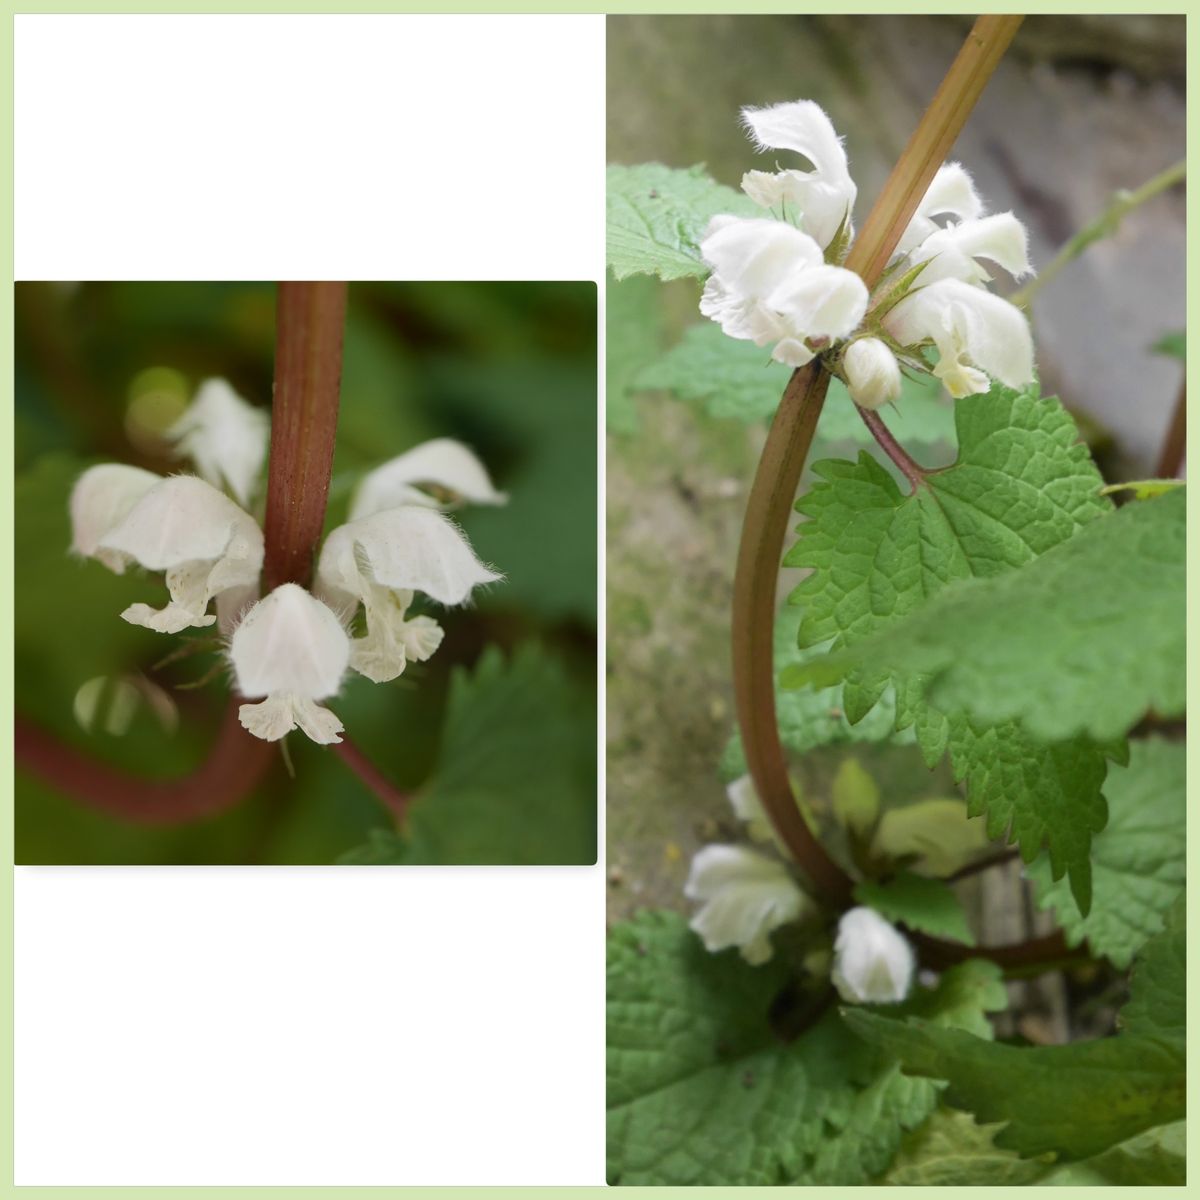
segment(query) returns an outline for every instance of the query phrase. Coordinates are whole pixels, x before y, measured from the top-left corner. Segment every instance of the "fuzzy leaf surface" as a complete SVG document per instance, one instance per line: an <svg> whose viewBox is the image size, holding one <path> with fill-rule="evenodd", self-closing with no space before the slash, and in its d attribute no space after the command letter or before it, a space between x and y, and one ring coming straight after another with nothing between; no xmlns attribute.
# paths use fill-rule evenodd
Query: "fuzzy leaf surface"
<svg viewBox="0 0 1200 1200"><path fill-rule="evenodd" d="M1132 744L1128 767L1111 767L1105 790L1110 820L1092 843L1093 901L1089 915L1082 917L1064 881L1053 882L1045 861L1034 862L1028 869L1041 908L1053 908L1071 946L1086 942L1092 953L1106 957L1117 967L1125 970L1148 939L1162 931L1166 915L1183 888L1186 872L1186 757L1184 745L1156 739Z"/></svg>
<svg viewBox="0 0 1200 1200"><path fill-rule="evenodd" d="M1185 707L1186 493L1181 487L1156 499L1130 505L1089 525L1014 572L959 581L939 591L929 602L848 649L791 669L786 683L830 685L854 669L882 668L895 675L923 675L927 700L943 712L966 712L975 720L993 725L1014 720L1036 738L1049 742L1086 734L1099 741L1123 736L1150 708L1163 716L1178 716Z"/></svg>
<svg viewBox="0 0 1200 1200"><path fill-rule="evenodd" d="M712 216L725 213L744 216L760 215L760 210L743 194L713 180L702 164L683 169L671 168L655 162L633 166L609 165L607 173L607 261L617 281L636 274L656 275L663 280L706 276L710 271L700 258L699 243Z"/></svg>
<svg viewBox="0 0 1200 1200"><path fill-rule="evenodd" d="M803 647L831 641L834 651L856 646L914 613L950 584L973 578L989 579L1025 566L1112 509L1099 492L1102 481L1068 414L1056 400L998 388L957 401L955 412L959 451L955 465L929 475L926 484L908 496L877 461L864 451L856 462L828 460L813 467L821 479L796 505L808 520L799 527L800 539L785 561L791 566L811 568L813 573L793 592L792 601L805 609L798 640ZM925 696L923 676L872 667L850 672L843 690L850 719L869 709L891 682L897 690L899 727L913 726L924 756L932 765L948 750L955 777L967 784L970 814L987 813L988 835L1017 841L1027 862L1047 847L1056 879L1068 871L1082 910L1090 906L1089 844L1106 819L1102 788L1109 748L1082 736L1048 746L1040 745L1015 723L989 724L963 712L944 713Z"/></svg>
<svg viewBox="0 0 1200 1200"><path fill-rule="evenodd" d="M703 321L687 328L679 342L639 371L634 381L637 388L667 390L686 401L701 405L712 417L733 419L748 423L767 421L774 415L792 372L790 368L771 359L767 349L727 336L715 322ZM952 442L954 435L953 407L943 399L940 384L929 375L914 379L904 378L896 412L889 415L889 423L900 440L913 444L935 444ZM871 443L872 437L840 380L832 379L818 426L818 437L831 442Z"/></svg>
<svg viewBox="0 0 1200 1200"><path fill-rule="evenodd" d="M1182 901L1177 903L1165 932L1149 942L1133 973L1130 1001L1120 1016L1124 1031L1113 1037L1059 1046L1022 1047L999 1044L917 1019L899 1020L863 1010L845 1012L844 1019L852 1030L902 1059L906 1072L949 1081L943 1100L985 1122L1006 1122L995 1144L1027 1156L1054 1151L1067 1160L1088 1158L1148 1129L1171 1123L1185 1116L1185 932Z"/></svg>
<svg viewBox="0 0 1200 1200"><path fill-rule="evenodd" d="M862 1184L888 1167L904 1131L915 1127L937 1107L937 1087L902 1075L893 1059L854 1037L833 1009L792 1042L780 1042L769 1028L768 1013L788 974L779 961L755 968L747 966L735 952L710 956L677 913L646 912L614 929L609 939L608 1033L609 1182L641 1185ZM1004 1001L997 971L989 963L971 962L944 975L937 992L922 991L903 1011L921 1013L938 1028L950 1024L983 1033L989 1028L982 1012Z"/></svg>

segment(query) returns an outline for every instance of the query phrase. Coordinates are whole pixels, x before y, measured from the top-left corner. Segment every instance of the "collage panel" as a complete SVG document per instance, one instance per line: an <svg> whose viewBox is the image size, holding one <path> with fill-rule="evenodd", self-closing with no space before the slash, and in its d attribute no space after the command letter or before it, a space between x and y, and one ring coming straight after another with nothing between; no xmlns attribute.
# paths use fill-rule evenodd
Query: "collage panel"
<svg viewBox="0 0 1200 1200"><path fill-rule="evenodd" d="M1182 1185L1185 1181L1185 404L1185 25L1183 16L611 15L608 22L607 559L608 1183L628 1186Z"/></svg>
<svg viewBox="0 0 1200 1200"><path fill-rule="evenodd" d="M27 283L16 287L16 861L21 864L422 865L584 865L596 861L596 286L590 283Z"/></svg>

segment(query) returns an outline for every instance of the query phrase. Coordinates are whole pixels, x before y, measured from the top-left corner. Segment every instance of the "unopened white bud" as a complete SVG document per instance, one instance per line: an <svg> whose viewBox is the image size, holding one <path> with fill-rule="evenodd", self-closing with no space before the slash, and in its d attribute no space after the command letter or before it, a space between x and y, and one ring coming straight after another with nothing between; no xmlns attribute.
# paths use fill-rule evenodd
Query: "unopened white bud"
<svg viewBox="0 0 1200 1200"><path fill-rule="evenodd" d="M896 358L881 339L870 337L856 339L848 346L842 358L849 394L856 404L865 409L876 410L900 397L901 389L901 372Z"/></svg>
<svg viewBox="0 0 1200 1200"><path fill-rule="evenodd" d="M915 966L914 954L908 941L885 919L869 907L856 907L846 912L840 920L834 950L833 982L842 998L850 1002L875 1004L898 1003L905 999L910 989Z"/></svg>

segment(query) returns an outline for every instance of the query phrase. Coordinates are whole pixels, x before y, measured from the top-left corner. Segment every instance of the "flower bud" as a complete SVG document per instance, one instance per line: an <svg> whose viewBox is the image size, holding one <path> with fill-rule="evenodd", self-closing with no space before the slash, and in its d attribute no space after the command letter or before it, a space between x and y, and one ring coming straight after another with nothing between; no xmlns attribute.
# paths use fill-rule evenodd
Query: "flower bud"
<svg viewBox="0 0 1200 1200"><path fill-rule="evenodd" d="M901 391L901 375L898 362L886 345L879 338L867 337L857 339L848 346L842 360L849 392L855 403L864 409L875 410L899 398Z"/></svg>
<svg viewBox="0 0 1200 1200"><path fill-rule="evenodd" d="M888 922L869 907L856 907L846 912L840 920L834 950L833 982L842 998L850 1002L875 1004L898 1003L904 1000L910 989L915 966L914 954L907 940Z"/></svg>

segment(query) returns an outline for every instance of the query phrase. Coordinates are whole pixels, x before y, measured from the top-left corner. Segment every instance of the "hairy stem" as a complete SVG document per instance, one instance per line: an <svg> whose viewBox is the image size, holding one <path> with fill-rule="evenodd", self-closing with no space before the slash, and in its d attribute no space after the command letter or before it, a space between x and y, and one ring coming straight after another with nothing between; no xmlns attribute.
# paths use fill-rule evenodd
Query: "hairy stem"
<svg viewBox="0 0 1200 1200"><path fill-rule="evenodd" d="M771 426L750 491L735 573L732 619L733 676L739 725L751 776L767 814L795 862L832 903L848 902L853 881L828 854L805 822L792 796L786 761L776 725L773 655L773 637L777 578L789 516L827 390L828 376L815 362L793 373ZM878 280L903 231L1023 18L1008 16L979 17L918 126L851 249L845 266L858 272L869 288Z"/></svg>
<svg viewBox="0 0 1200 1200"><path fill-rule="evenodd" d="M347 284L283 282L278 287L275 376L265 529L264 591L268 593L287 581L307 585L311 577L314 552L323 527L328 495L338 411Z"/></svg>
<svg viewBox="0 0 1200 1200"><path fill-rule="evenodd" d="M914 491L923 484L926 477L926 471L913 460L896 439L877 412L857 406L859 414L881 448L912 484Z"/></svg>
<svg viewBox="0 0 1200 1200"><path fill-rule="evenodd" d="M1182 160L1154 177L1133 192L1120 191L1115 194L1108 206L1097 218L1067 241L1047 266L1032 280L1009 297L1012 303L1023 308L1028 307L1035 295L1050 282L1068 265L1082 254L1091 244L1115 233L1121 221L1142 204L1184 180L1186 176L1186 161Z"/></svg>

